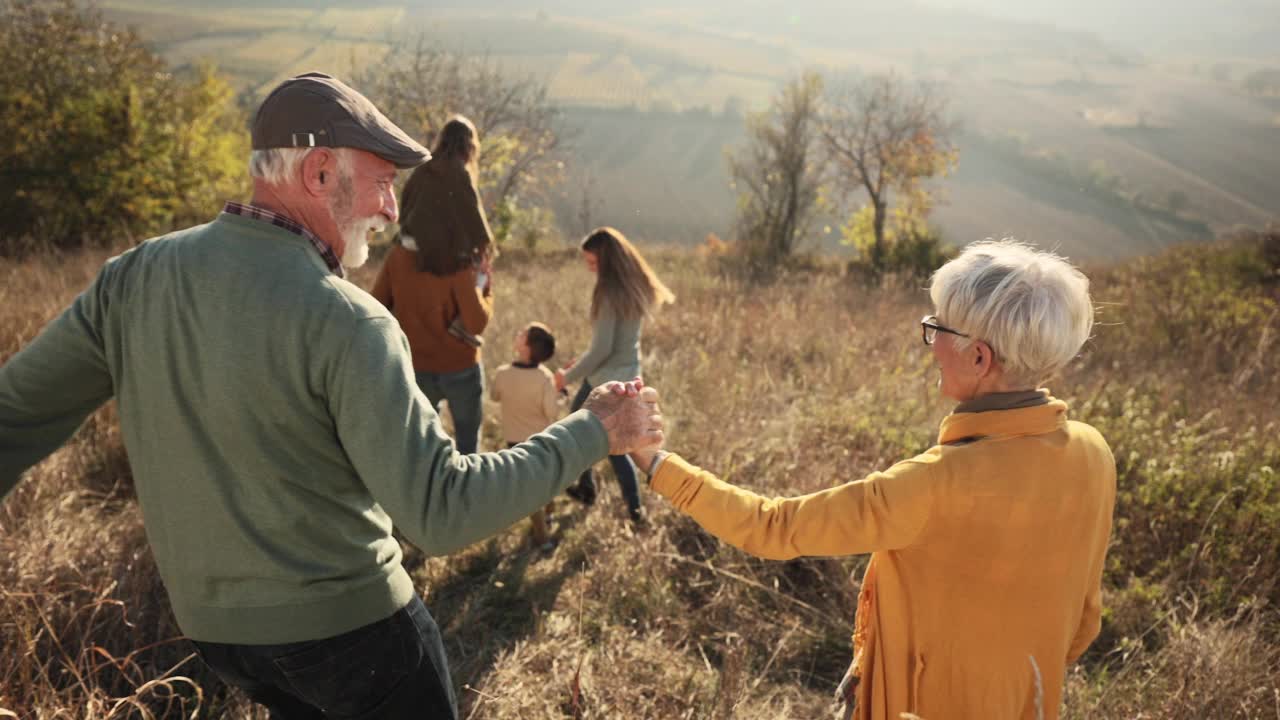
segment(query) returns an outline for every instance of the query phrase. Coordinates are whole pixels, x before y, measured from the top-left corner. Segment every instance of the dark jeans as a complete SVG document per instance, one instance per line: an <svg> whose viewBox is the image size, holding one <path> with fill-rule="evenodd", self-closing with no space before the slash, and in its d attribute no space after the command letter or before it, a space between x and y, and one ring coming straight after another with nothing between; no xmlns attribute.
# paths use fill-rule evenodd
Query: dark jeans
<svg viewBox="0 0 1280 720"><path fill-rule="evenodd" d="M225 683L242 689L254 701L269 708L271 720L398 720L457 719L457 708L440 633L423 602L416 596L409 604L386 619L331 638L277 645L243 645L195 642L199 654Z"/></svg>
<svg viewBox="0 0 1280 720"><path fill-rule="evenodd" d="M415 372L415 378L420 388L428 398L432 406L437 409L441 400L447 400L453 421L456 450L462 454L473 454L477 452L482 418L482 401L484 390L482 367L478 364L471 368L453 373Z"/></svg>
<svg viewBox="0 0 1280 720"><path fill-rule="evenodd" d="M622 494L629 510L636 511L642 508L638 490L636 469L634 464L627 455L609 455L608 459L618 480ZM577 482L577 487L586 494L594 497L596 489L591 469L587 469L579 478ZM571 411L576 411L583 406L592 389L588 382L584 382L572 402Z"/></svg>

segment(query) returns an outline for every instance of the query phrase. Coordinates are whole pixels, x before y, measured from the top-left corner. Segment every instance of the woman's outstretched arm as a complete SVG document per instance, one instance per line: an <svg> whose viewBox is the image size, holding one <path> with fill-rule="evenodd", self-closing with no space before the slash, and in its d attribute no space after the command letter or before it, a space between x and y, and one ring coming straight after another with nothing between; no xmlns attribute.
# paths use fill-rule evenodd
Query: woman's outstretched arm
<svg viewBox="0 0 1280 720"><path fill-rule="evenodd" d="M665 456L651 479L651 487L713 535L753 555L780 560L803 556L839 556L906 547L918 541L927 525L932 507L932 473L936 455L927 453L861 479L811 494L790 498L768 498L730 484L674 455Z"/></svg>

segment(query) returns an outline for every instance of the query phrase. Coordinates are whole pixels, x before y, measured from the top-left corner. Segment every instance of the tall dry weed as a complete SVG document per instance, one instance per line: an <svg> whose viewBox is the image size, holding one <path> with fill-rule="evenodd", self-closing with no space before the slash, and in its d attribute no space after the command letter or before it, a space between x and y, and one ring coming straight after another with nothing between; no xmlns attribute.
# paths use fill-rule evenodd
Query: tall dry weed
<svg viewBox="0 0 1280 720"><path fill-rule="evenodd" d="M465 718L824 718L832 690L845 668L862 558L761 561L721 544L655 498L646 498L650 527L634 531L605 465L601 499L589 512L560 497L551 525L560 545L549 555L531 552L523 525L443 559L407 552L406 564L442 628ZM653 264L679 297L644 328L645 379L662 390L670 447L734 482L768 494L799 494L854 479L928 447L948 406L938 397L928 353L919 343L918 318L928 310L925 294L911 282L871 292L818 262L761 286L745 285L714 259L674 250L653 253ZM174 625L145 540L114 416L109 408L97 413L69 444L32 472L0 509L0 706L26 717L55 718L163 717L248 718L252 711L199 666ZM1227 501L1214 489L1180 516L1214 546L1197 548L1194 572L1160 574L1160 559L1185 571L1189 560L1146 515L1141 529L1119 518L1113 555L1123 567L1143 567L1147 583L1135 589L1127 576L1109 575L1105 642L1070 679L1067 717L1280 718L1266 703L1277 675L1274 611L1263 606L1248 618L1206 604L1193 615L1178 609L1190 581L1201 583L1274 538L1263 484L1252 485L1253 516L1234 504L1233 483L1263 469L1221 474ZM1220 371L1208 355L1188 356L1195 373L1178 365L1179 349L1116 338L1152 324L1101 325L1091 351L1051 388L1108 423L1117 455L1153 446L1124 410L1102 413L1138 386L1171 420L1235 397L1249 414L1221 412L1206 429L1215 438L1243 432L1242 415L1260 422L1280 420L1275 407L1234 394L1272 387L1276 360L1256 354ZM510 358L513 335L531 320L547 322L558 337L558 364L583 351L589 342L588 298L592 279L572 248L557 252L507 252L495 268L496 315L486 334L484 365L490 371ZM0 265L0 360L28 342L91 278L103 255L77 255ZM1145 285L1099 274L1094 287L1106 307L1142 307ZM496 407L488 406L482 446L499 447ZM1158 476L1143 471L1128 475L1134 499ZM1254 586L1227 586L1220 597L1244 602ZM1261 442L1238 463L1261 463L1267 446ZM353 277L367 288L376 263ZM1155 514L1157 505L1124 506ZM1164 382L1142 385L1156 371Z"/></svg>

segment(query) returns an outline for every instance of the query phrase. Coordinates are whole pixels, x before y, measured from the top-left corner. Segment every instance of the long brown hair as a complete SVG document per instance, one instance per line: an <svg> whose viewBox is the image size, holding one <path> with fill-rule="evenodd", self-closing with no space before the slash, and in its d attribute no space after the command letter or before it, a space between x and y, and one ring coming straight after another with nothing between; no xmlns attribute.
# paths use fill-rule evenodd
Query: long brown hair
<svg viewBox="0 0 1280 720"><path fill-rule="evenodd" d="M496 257L496 249L488 236L481 238L477 245L477 239L464 232L453 232L437 238L433 242L418 244L416 265L419 272L426 272L440 276L447 276L472 266L488 257ZM462 115L453 115L444 125L438 133L432 153L432 161L455 164L463 168L469 177L473 189L478 193L478 160L480 145L477 131L472 121ZM473 213L473 208L453 207L452 211L458 213Z"/></svg>
<svg viewBox="0 0 1280 720"><path fill-rule="evenodd" d="M461 114L450 117L438 134L431 156L449 159L463 166L471 175L474 182L478 182L478 160L480 148L478 133L471 120Z"/></svg>
<svg viewBox="0 0 1280 720"><path fill-rule="evenodd" d="M619 230L611 227L601 227L589 234L581 244L581 251L593 253L597 260L597 281L592 295L591 316L594 321L606 302L621 319L635 319L650 314L656 306L675 301L675 296L656 275L638 251Z"/></svg>

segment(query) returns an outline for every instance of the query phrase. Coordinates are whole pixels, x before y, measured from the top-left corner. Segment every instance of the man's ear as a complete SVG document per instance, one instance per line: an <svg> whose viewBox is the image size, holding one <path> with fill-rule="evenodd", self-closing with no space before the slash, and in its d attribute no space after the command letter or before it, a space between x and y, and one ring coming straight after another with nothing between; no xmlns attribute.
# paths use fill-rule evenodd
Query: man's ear
<svg viewBox="0 0 1280 720"><path fill-rule="evenodd" d="M331 150L324 148L316 148L306 155L301 164L302 184L309 195L320 196L328 195L337 184L337 157Z"/></svg>

